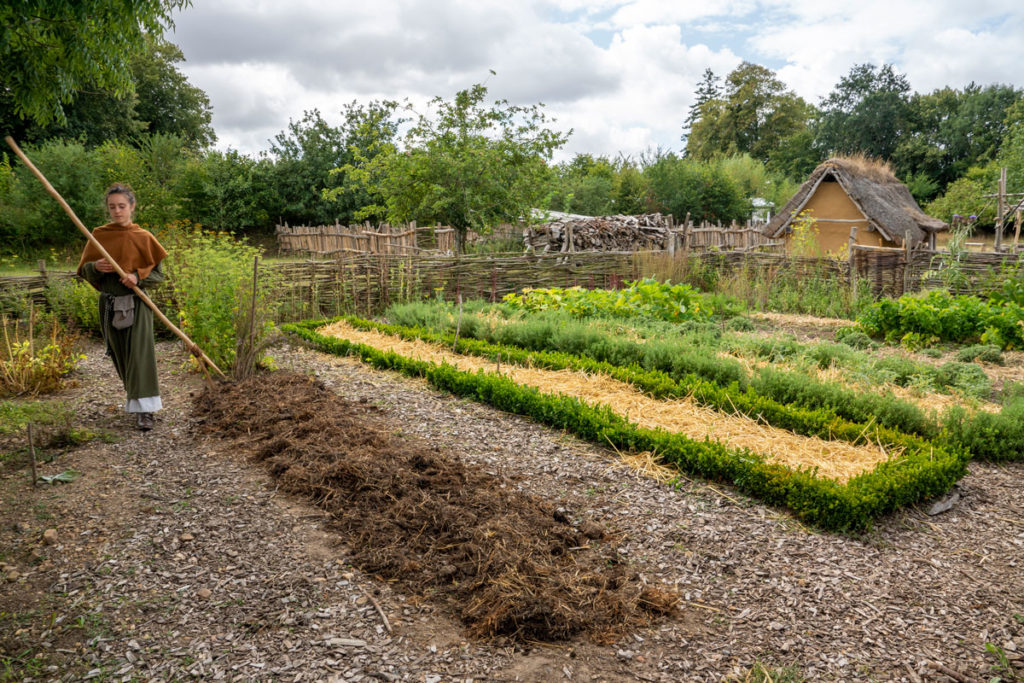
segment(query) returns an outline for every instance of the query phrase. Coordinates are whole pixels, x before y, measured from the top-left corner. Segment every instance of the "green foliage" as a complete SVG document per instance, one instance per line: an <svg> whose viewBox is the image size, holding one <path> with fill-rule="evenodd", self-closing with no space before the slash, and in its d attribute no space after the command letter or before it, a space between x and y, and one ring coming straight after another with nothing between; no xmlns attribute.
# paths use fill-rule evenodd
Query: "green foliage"
<svg viewBox="0 0 1024 683"><path fill-rule="evenodd" d="M385 218L394 224L414 220L425 224L438 223L456 228L461 249L467 229L485 232L501 222L513 222L530 215L530 209L541 205L548 174L547 162L568 137L547 128L548 120L539 104L524 108L501 100L488 107L484 103L488 88L478 84L457 93L451 102L438 97L431 101L437 116L420 115L405 136L404 150L400 154L393 144L382 143L375 146L376 156L357 154L354 162L339 169L348 176L349 191L364 191L376 201L360 209L359 216Z"/></svg>
<svg viewBox="0 0 1024 683"><path fill-rule="evenodd" d="M700 106L699 116L690 129L686 149L687 156L702 160L710 160L717 157L748 153L755 159L766 163L783 142L806 128L812 110L810 106L786 87L770 69L744 61L726 77L725 91L721 98L711 96Z"/></svg>
<svg viewBox="0 0 1024 683"><path fill-rule="evenodd" d="M531 312L563 309L582 319L591 316L642 317L678 322L706 318L715 313L701 294L688 285L656 282L652 277L643 280L627 282L626 288L620 290L586 289L580 287L540 289L525 289L521 295L513 293L505 296L503 302Z"/></svg>
<svg viewBox="0 0 1024 683"><path fill-rule="evenodd" d="M643 173L649 184L650 192L649 209L671 214L678 222L682 222L688 215L692 221L729 222L733 220L744 221L750 214L750 204L740 188L717 164L701 162L679 157L673 153L659 154L644 168Z"/></svg>
<svg viewBox="0 0 1024 683"><path fill-rule="evenodd" d="M260 250L244 243L225 233L212 233L196 230L170 236L164 243L170 255L165 261L168 280L172 288L181 329L223 370L235 369L241 344L249 344L251 348L261 348L264 340L274 332L272 320L276 307L276 291L278 284L266 269L260 274L255 304L261 315L253 323L251 344L249 340L253 261L260 255ZM244 359L247 363L242 372L249 369L257 359Z"/></svg>
<svg viewBox="0 0 1024 683"><path fill-rule="evenodd" d="M872 347L876 344L872 339L855 325L851 325L838 328L835 337L837 342L841 343L856 349L867 349Z"/></svg>
<svg viewBox="0 0 1024 683"><path fill-rule="evenodd" d="M0 340L0 396L34 396L55 391L63 386L64 377L75 369L84 356L75 351L76 335L65 330L55 317L51 319L47 336L40 339L36 335L34 319L24 326L2 315L0 322L2 333Z"/></svg>
<svg viewBox="0 0 1024 683"><path fill-rule="evenodd" d="M889 343L903 341L912 345L943 341L957 343L982 343L1006 349L1024 348L1024 307L1009 301L986 301L970 295L953 295L946 292L933 290L920 295L904 295L897 300L887 299L878 302L867 308L858 319L858 324L865 333L873 337L884 337Z"/></svg>
<svg viewBox="0 0 1024 683"><path fill-rule="evenodd" d="M27 428L28 424L41 425L56 425L70 423L74 413L73 408L64 402L48 400L43 401L25 400L2 400L0 404L0 435L16 434Z"/></svg>
<svg viewBox="0 0 1024 683"><path fill-rule="evenodd" d="M981 367L973 363L950 362L937 367L935 374L935 382L938 386L949 387L960 390L966 395L978 397L985 397L991 392L992 381Z"/></svg>
<svg viewBox="0 0 1024 683"><path fill-rule="evenodd" d="M344 340L319 336L314 330L322 321L285 326L286 330L309 340L325 351L356 356L376 367L423 377L439 388L496 406L501 410L526 415L551 426L600 443L611 443L615 448L658 453L662 461L688 473L733 484L742 491L775 505L784 505L805 521L833 530L858 531L868 528L873 520L898 508L942 494L967 471L961 453L873 427L843 423L823 412L796 413L779 405L773 412L771 402L758 405L779 418L787 414L804 429L823 430L854 440L865 437L865 430L875 429L874 438L906 448L902 457L884 463L842 485L805 470L796 471L771 462L746 449L734 450L714 441L694 441L680 434L638 428L603 407L594 407L570 397L546 395L528 387L518 386L504 376L459 371L447 365L438 366ZM625 381L630 377L652 395L669 395L680 389L656 374L608 367L602 369ZM459 340L458 352L492 354L497 350L473 340ZM576 366L571 356L544 354L547 367ZM348 323L399 335L404 331L347 317ZM539 357L505 348L502 356L516 363ZM720 397L742 400L743 392L727 392ZM423 337L423 331L404 330L407 335Z"/></svg>
<svg viewBox="0 0 1024 683"><path fill-rule="evenodd" d="M878 67L871 64L860 64L854 66L839 82L821 105L821 115L818 122L815 145L826 155L863 153L872 157L887 159L892 158L901 137L910 130L910 85L906 76L899 74L891 63Z"/></svg>
<svg viewBox="0 0 1024 683"><path fill-rule="evenodd" d="M95 289L85 281L75 278L63 279L51 279L46 288L46 297L49 310L60 319L82 331L91 331L98 330L100 326L99 308Z"/></svg>
<svg viewBox="0 0 1024 683"><path fill-rule="evenodd" d="M985 460L994 461L1020 460L1024 451L1024 397L1018 396L1007 400L999 413L980 411L971 413L960 407L953 408L943 419L943 434L948 441L966 448L974 457Z"/></svg>
<svg viewBox="0 0 1024 683"><path fill-rule="evenodd" d="M962 363L969 363L974 361L978 361L1000 365L1004 365L1004 359L1002 351L999 347L992 345L979 344L966 347L959 350L956 354L956 360Z"/></svg>
<svg viewBox="0 0 1024 683"><path fill-rule="evenodd" d="M144 48L147 34L161 35L165 27L172 26L172 12L188 5L188 0L138 0L128 3L105 0L81 0L77 2L46 2L42 0L26 0L21 2L0 4L0 69L4 76L4 89L11 99L16 115L45 124L52 120L63 121L62 105L71 101L77 92L88 90L110 91L124 96L132 91L129 63L132 54Z"/></svg>

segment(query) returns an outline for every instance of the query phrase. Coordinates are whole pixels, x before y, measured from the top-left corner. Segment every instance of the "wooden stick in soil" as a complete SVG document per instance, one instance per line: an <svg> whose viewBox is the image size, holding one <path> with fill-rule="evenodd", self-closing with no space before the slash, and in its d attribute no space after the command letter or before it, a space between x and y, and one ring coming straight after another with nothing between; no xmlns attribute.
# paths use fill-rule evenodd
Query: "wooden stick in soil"
<svg viewBox="0 0 1024 683"><path fill-rule="evenodd" d="M72 221L108 262L112 264L116 271L122 278L127 277L126 273L120 266L107 252L81 221L63 198L53 187L41 172L35 167L10 136L5 136L5 140L15 153L40 181L48 193L61 205ZM158 318L182 340L188 350L199 360L201 365L205 364L214 369L221 377L226 378L225 374L218 367L194 342L162 313L143 290L137 286L132 286L132 290L154 313Z"/></svg>
<svg viewBox="0 0 1024 683"><path fill-rule="evenodd" d="M927 667L931 669L947 676L961 683L979 683L977 679L964 675L958 671L936 662L927 662Z"/></svg>
<svg viewBox="0 0 1024 683"><path fill-rule="evenodd" d="M33 427L31 423L27 424L31 474L33 487L37 486L38 480L36 456L34 446L34 440Z"/></svg>
<svg viewBox="0 0 1024 683"><path fill-rule="evenodd" d="M457 344L461 328L463 305L461 291L457 295L457 299L459 308L456 331L455 332L452 350L453 352L457 352Z"/></svg>

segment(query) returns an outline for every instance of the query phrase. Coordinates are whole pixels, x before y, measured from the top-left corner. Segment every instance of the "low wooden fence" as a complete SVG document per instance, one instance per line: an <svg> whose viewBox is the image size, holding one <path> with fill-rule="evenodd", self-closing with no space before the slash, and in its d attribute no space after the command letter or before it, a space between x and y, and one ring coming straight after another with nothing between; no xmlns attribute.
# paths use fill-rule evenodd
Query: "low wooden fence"
<svg viewBox="0 0 1024 683"><path fill-rule="evenodd" d="M519 253L465 256L446 256L421 252L408 255L390 253L354 254L343 252L335 259L266 264L262 267L282 280L278 298L283 321L353 312L372 314L395 302L441 297L452 300L459 296L497 301L507 294L528 287L555 287L618 288L626 281L652 276L677 282L699 280L702 273L713 273L715 278L739 277L769 288L780 276L797 279L833 278L842 284L869 287L872 294L893 296L931 286L949 287L960 292L980 292L993 287L999 274L1024 270L1024 259L1009 253L964 253L957 259L946 252L912 251L894 249L855 247L850 259L800 258L779 253L731 250L679 251L554 253L525 255ZM0 311L18 310L9 303L27 297L45 306L47 285L56 281L70 281L78 276L66 271L46 271L32 276L0 277ZM169 288L161 287L152 294L159 304L173 306Z"/></svg>
<svg viewBox="0 0 1024 683"><path fill-rule="evenodd" d="M400 255L405 256L424 251L438 251L444 253L453 253L455 249L455 230L448 227L418 227L414 222L404 226L393 226L386 223L374 228L368 223L361 226L344 226L339 224L323 226L301 226L277 225L276 230L279 252L306 254L324 258L335 257L346 254Z"/></svg>
<svg viewBox="0 0 1024 683"><path fill-rule="evenodd" d="M685 250L699 251L742 251L763 250L774 251L784 249L785 241L772 239L762 232L761 227L750 225L740 226L736 224L724 226L707 223L684 225L677 229L677 245Z"/></svg>

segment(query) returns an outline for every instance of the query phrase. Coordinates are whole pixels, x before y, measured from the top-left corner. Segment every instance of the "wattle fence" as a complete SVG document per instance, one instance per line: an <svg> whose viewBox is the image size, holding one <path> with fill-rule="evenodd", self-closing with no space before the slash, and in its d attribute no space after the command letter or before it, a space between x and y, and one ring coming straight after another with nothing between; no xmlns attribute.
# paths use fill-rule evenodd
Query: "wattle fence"
<svg viewBox="0 0 1024 683"><path fill-rule="evenodd" d="M983 291L995 284L998 275L1024 267L1019 255L1007 253L964 253L957 258L946 252L854 247L849 259L801 258L778 253L731 250L692 250L629 252L583 252L524 255L520 253L452 256L428 252L371 254L340 252L335 259L264 263L263 269L276 271L286 284L279 294L284 321L349 312L374 315L392 302L441 297L451 300L477 298L498 302L505 294L529 287L556 287L617 288L629 280L650 276L684 282L696 273L713 271L718 279L738 277L769 284L779 277L804 278L834 278L843 286L867 287L876 296L893 296L931 286L948 287L960 292ZM48 282L77 278L72 272L44 270L35 276L0 277L0 311L18 310L10 303L30 299L45 306ZM169 301L169 287L154 291L156 301Z"/></svg>

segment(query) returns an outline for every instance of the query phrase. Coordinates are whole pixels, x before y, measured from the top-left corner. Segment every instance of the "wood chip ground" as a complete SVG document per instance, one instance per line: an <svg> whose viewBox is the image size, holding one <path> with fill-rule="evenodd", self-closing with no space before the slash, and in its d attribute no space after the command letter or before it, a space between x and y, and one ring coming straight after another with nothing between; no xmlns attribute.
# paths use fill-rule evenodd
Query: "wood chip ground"
<svg viewBox="0 0 1024 683"><path fill-rule="evenodd" d="M82 426L106 430L119 440L60 450L43 475L73 468L84 475L72 484L31 490L24 470L3 469L0 549L6 580L0 592L0 654L36 680L411 681L703 681L742 680L754 662L795 666L808 681L950 681L932 663L980 681L999 675L986 643L1000 647L1018 668L1023 647L1024 580L1024 464L973 464L960 485L961 500L948 512L931 518L914 508L884 520L865 536L851 537L820 533L733 491L694 479L674 490L621 464L618 454L480 405L435 392L424 383L293 346L273 352L278 365L313 374L346 399L371 401L408 433L430 441L574 515L600 522L620 539L614 550L649 581L673 587L682 597L679 616L627 634L609 646L578 642L529 646L476 641L427 599L415 599L348 565L350 550L316 507L276 490L274 480L216 436L199 436L189 406L202 381L180 369L182 357L169 342L158 346L167 405L151 434L137 433L120 411L116 378L99 345L91 343L77 386L64 392ZM56 542L44 545L43 532L56 529Z"/></svg>

